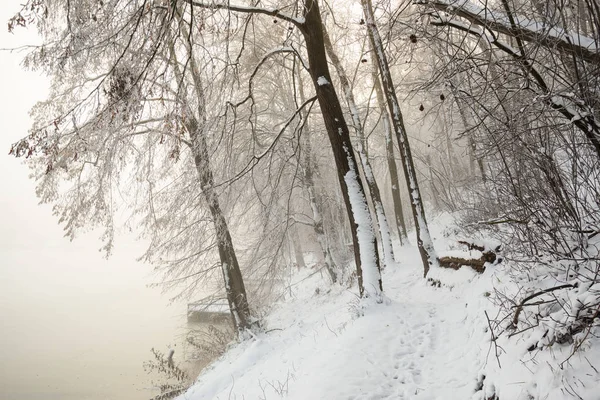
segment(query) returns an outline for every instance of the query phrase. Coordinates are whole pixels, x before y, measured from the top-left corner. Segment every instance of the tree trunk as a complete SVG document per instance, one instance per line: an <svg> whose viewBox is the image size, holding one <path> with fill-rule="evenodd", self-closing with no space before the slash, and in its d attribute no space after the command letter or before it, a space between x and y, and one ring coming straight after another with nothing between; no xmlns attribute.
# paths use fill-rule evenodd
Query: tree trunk
<svg viewBox="0 0 600 400"><path fill-rule="evenodd" d="M301 28L306 44L310 72L334 156L338 174L338 178L350 222L360 295L366 297L371 297L381 302L382 285L378 252L370 217L364 189L358 175L358 167L353 153L348 129L338 97L332 84L325 52L321 17L317 0L306 0L304 15L305 21Z"/></svg>
<svg viewBox="0 0 600 400"><path fill-rule="evenodd" d="M304 178L308 193L310 205L313 215L313 228L323 254L324 263L333 284L337 282L337 273L335 268L335 264L332 257L327 238L325 234L322 215L317 197L314 183L312 163L309 160L306 164L304 170Z"/></svg>
<svg viewBox="0 0 600 400"><path fill-rule="evenodd" d="M308 193L309 201L313 217L313 229L318 242L321 249L324 265L328 272L332 283L336 283L338 278L337 273L338 269L335 264L332 257L328 239L325 234L323 220L323 212L321 202L318 198L318 196L314 182L314 173L317 167L316 163L313 160L313 153L311 139L310 125L306 121L304 134L305 140L305 159L303 171L304 173L304 179L303 181ZM300 73L298 73L298 80L300 100L303 104L306 101L303 86L302 78ZM309 117L307 112L301 113L306 120Z"/></svg>
<svg viewBox="0 0 600 400"><path fill-rule="evenodd" d="M369 37L372 47L375 51L380 72L385 95L399 146L403 163L405 176L411 197L411 206L413 213L418 247L424 268L424 276L426 276L431 266L437 266L437 258L430 235L418 183L417 176L413 161L406 131L403 120L386 56L383 49L383 43L376 25L370 0L361 0Z"/></svg>
<svg viewBox="0 0 600 400"><path fill-rule="evenodd" d="M208 150L204 134L194 117L189 117L187 124L192 141L194 160L203 190L204 197L209 207L216 233L217 243L227 297L236 328L242 330L249 328L251 324L249 307L243 279L226 220L220 207L218 197L214 189L214 180L209 161Z"/></svg>
<svg viewBox="0 0 600 400"><path fill-rule="evenodd" d="M407 238L407 231L403 211L400 189L400 184L394 152L391 123L390 122L390 116L385 103L383 92L376 68L372 70L373 78L373 84L375 89L378 106L380 110L385 133L386 147L386 155L391 184L391 188L394 211L399 240L402 245ZM377 65L377 60L373 50L371 54L373 65Z"/></svg>
<svg viewBox="0 0 600 400"><path fill-rule="evenodd" d="M431 195L434 209L439 209L440 207L440 197L439 192L435 184L435 176L434 176L432 163L430 155L427 155L426 158L429 174L431 191Z"/></svg>
<svg viewBox="0 0 600 400"><path fill-rule="evenodd" d="M384 253L384 266L391 265L395 263L390 231L383 205L379 188L375 179L374 174L364 147L365 137L362 124L350 83L342 64L336 54L325 26L323 24L323 35L325 48L328 55L337 72L344 95L349 107L351 116L358 136L356 153L361 164L366 182L370 193L380 234L381 245Z"/></svg>
<svg viewBox="0 0 600 400"><path fill-rule="evenodd" d="M470 162L470 172L473 176L477 175L475 173L474 162L476 162L478 166L482 181L482 182L486 183L486 176L485 169L483 161L483 157L477 157L477 151L476 144L472 134L469 132L468 137L469 152ZM460 102L457 96L456 90L453 89L453 96L459 112L465 131L468 127L468 121L464 110L461 106Z"/></svg>
<svg viewBox="0 0 600 400"><path fill-rule="evenodd" d="M296 227L292 227L290 235L291 244L293 248L295 262L298 269L302 269L306 268L306 265L300 238Z"/></svg>
<svg viewBox="0 0 600 400"><path fill-rule="evenodd" d="M184 118L184 123L190 135L195 166L201 183L204 198L209 207L216 234L218 250L227 298L235 327L239 331L247 329L251 326L251 317L244 282L227 223L220 206L218 197L214 189L214 178L210 164L208 148L203 130L206 120L204 95L202 82L193 57L191 43L188 43L188 51L190 55L190 68L198 104L198 118L189 107ZM178 81L183 82L177 63L175 50L172 43L170 43L171 55L176 73L180 77ZM187 105L186 101L182 102Z"/></svg>

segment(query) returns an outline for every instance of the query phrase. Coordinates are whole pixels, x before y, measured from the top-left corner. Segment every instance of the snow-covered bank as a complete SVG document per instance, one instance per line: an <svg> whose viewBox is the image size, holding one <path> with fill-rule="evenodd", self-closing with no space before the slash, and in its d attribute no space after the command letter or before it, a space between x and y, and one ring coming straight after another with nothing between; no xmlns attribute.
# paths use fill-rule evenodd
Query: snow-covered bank
<svg viewBox="0 0 600 400"><path fill-rule="evenodd" d="M210 399L350 399L354 400L373 399L494 399L494 393L501 400L540 399L560 387L560 379L552 381L547 367L526 364L522 358L531 356L522 352L514 345L525 338L513 338L506 342L508 354L501 353L502 369L498 368L495 347L492 341L485 312L495 316L497 311L489 299L495 288L508 282L505 264L489 268L481 276L466 267L458 271L441 271L438 276L447 286L437 288L427 285L422 276L422 267L416 247L404 246L398 254L399 268L384 271L383 280L388 302L361 309L354 290L336 286L329 288L326 277L309 270L301 271L296 277L289 297L275 306L265 320L264 332L234 347L204 372L193 387L179 399L199 400ZM600 398L597 393L586 389L586 400ZM437 246L441 249L445 244L441 234L437 234ZM586 380L586 384L598 383L598 375ZM549 361L553 351L539 359Z"/></svg>

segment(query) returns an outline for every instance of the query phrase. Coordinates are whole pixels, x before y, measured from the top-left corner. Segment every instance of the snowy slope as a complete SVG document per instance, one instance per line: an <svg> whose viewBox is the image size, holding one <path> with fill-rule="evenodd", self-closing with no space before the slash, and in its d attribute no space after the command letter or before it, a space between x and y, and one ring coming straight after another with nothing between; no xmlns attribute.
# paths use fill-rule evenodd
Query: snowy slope
<svg viewBox="0 0 600 400"><path fill-rule="evenodd" d="M405 246L397 253L398 267L385 270L383 276L384 290L388 298L385 304L359 305L355 288L329 287L326 277L307 269L296 276L287 299L276 305L265 320L264 332L235 346L203 373L195 384L180 400L239 399L349 400L386 399L444 400L493 399L493 391L503 400L544 398L544 389L531 396L532 383L548 381L547 371L531 369L527 373L521 361L522 351L504 355L511 364L498 368L485 310L491 315L495 310L488 298L494 286L506 281L502 265L489 268L482 276L467 268L456 271L440 271L437 275L446 286L438 289L427 285L422 276L422 268L416 247ZM438 232L436 245L441 249L446 245ZM483 374L489 375L482 384ZM550 392L556 385L546 387Z"/></svg>

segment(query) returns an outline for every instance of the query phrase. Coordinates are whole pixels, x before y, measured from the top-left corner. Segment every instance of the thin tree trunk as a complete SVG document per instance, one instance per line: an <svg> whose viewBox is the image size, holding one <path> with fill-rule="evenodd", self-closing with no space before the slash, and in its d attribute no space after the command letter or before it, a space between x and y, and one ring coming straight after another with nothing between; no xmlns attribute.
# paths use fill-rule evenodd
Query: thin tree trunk
<svg viewBox="0 0 600 400"><path fill-rule="evenodd" d="M454 151L452 144L452 140L450 134L450 129L445 111L445 107L442 106L441 109L443 120L443 130L445 134L446 154L448 162L449 177L452 182L457 182L455 168L458 164L457 160L455 156ZM448 190L450 193L450 188Z"/></svg>
<svg viewBox="0 0 600 400"><path fill-rule="evenodd" d="M351 116L358 136L356 153L361 164L363 172L371 197L380 234L380 238L384 256L384 266L391 265L395 263L390 231L382 201L380 191L374 176L374 174L364 147L365 139L364 131L350 82L340 60L335 52L325 25L323 25L323 34L325 49L330 59L336 70L344 95L349 107Z"/></svg>
<svg viewBox="0 0 600 400"><path fill-rule="evenodd" d="M428 273L431 266L437 266L437 258L428 228L424 209L418 183L417 176L412 157L407 135L398 101L396 96L395 89L386 56L383 49L383 43L376 25L370 0L361 0L369 37L376 55L385 95L401 153L405 175L411 198L411 206L413 213L418 247L424 267L424 277Z"/></svg>
<svg viewBox="0 0 600 400"><path fill-rule="evenodd" d="M323 219L323 212L314 182L314 173L317 167L316 163L313 160L313 152L312 148L310 127L308 122L306 122L304 135L305 139L305 159L303 171L304 173L304 184L307 190L311 209L313 217L313 229L322 252L324 265L328 272L332 283L336 283L338 278L337 273L338 269L333 260L328 240L325 234ZM302 78L300 73L298 73L298 80L300 100L303 104L306 101L303 86ZM308 119L308 112L302 112L303 118Z"/></svg>
<svg viewBox="0 0 600 400"><path fill-rule="evenodd" d="M475 175L474 166L474 162L476 162L478 166L482 181L485 183L486 181L486 175L483 161L483 157L477 157L477 151L476 144L472 134L468 134L468 139L470 162L470 172L473 176ZM465 113L455 93L454 94L454 99L456 103L462 121L465 129L467 129L468 125L468 121L466 117Z"/></svg>
<svg viewBox="0 0 600 400"><path fill-rule="evenodd" d="M193 147L194 160L203 190L204 196L208 204L215 227L217 239L217 245L221 262L225 287L230 308L237 330L243 330L251 326L250 313L245 286L227 223L220 206L217 194L214 189L214 180L212 170L210 166L208 148L202 127L194 117L190 116L187 123ZM193 65L193 76L198 76ZM196 87L201 82L195 82ZM199 113L203 111L199 106Z"/></svg>
<svg viewBox="0 0 600 400"><path fill-rule="evenodd" d="M292 227L290 234L290 238L293 249L295 261L296 265L298 269L303 269L307 267L305 261L302 247L298 232L296 227Z"/></svg>
<svg viewBox="0 0 600 400"><path fill-rule="evenodd" d="M380 110L385 134L386 146L386 153L391 185L392 198L394 207L394 211L399 240L402 245L407 238L407 233L406 224L404 218L400 189L400 182L394 152L394 147L392 135L392 129L390 121L390 116L386 106L382 88L376 68L372 69L373 79L373 84L375 89L378 106ZM373 65L377 65L376 57L373 50L371 54Z"/></svg>
<svg viewBox="0 0 600 400"><path fill-rule="evenodd" d="M190 57L190 68L198 104L197 110L200 121L189 107L184 118L184 123L190 135L192 146L192 153L202 189L202 194L209 208L215 229L218 250L227 298L235 327L239 332L251 327L251 317L244 282L231 237L227 222L221 209L218 197L214 189L214 179L209 159L209 154L204 129L206 124L205 101L202 82L193 57L191 44L188 43L188 50ZM182 76L177 66L176 55L172 42L170 44L171 56L174 61L173 65L176 69L176 75ZM187 105L186 101L182 102Z"/></svg>
<svg viewBox="0 0 600 400"><path fill-rule="evenodd" d="M348 129L338 97L332 84L325 52L321 17L317 0L306 0L304 15L304 22L301 26L301 31L305 39L310 71L337 168L339 182L350 222L360 295L366 297L371 297L381 302L382 285L378 252L364 189L358 174L358 167L353 152Z"/></svg>
<svg viewBox="0 0 600 400"><path fill-rule="evenodd" d="M430 180L430 184L432 197L433 206L435 209L439 209L440 205L439 194L439 192L435 184L435 177L433 172L433 168L430 155L426 155L426 160L428 168Z"/></svg>
<svg viewBox="0 0 600 400"><path fill-rule="evenodd" d="M332 257L327 238L325 234L322 215L316 193L316 189L314 183L313 170L311 161L307 160L304 170L304 178L308 193L310 205L313 215L313 228L322 252L325 266L330 276L332 283L337 283L337 275L334 262Z"/></svg>

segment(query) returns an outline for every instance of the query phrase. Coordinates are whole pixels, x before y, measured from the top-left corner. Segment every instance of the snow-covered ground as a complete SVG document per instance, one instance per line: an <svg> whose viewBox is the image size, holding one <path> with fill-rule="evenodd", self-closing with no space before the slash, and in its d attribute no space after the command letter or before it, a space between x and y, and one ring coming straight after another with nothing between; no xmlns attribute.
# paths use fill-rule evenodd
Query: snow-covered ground
<svg viewBox="0 0 600 400"><path fill-rule="evenodd" d="M506 276L502 265L490 267L481 275L466 267L458 271L442 270L437 276L446 285L438 289L428 285L422 277L422 268L416 247L405 246L397 250L398 268L389 268L383 273L384 291L388 300L383 304L360 305L355 288L331 287L325 277L311 270L300 271L295 277L287 298L276 304L264 321L264 332L233 347L202 374L194 386L178 399L200 400L219 399L225 400L286 399L308 400L317 399L363 400L390 399L489 400L495 392L501 400L540 399L561 385L561 380L553 382L547 371L538 376L539 369L522 361L523 352L510 351L503 357L512 363L498 368L495 347L492 341L485 312L491 313L495 311L489 297L494 285L501 285ZM443 250L453 239L447 240L438 230L434 235L437 247ZM600 399L600 389L594 393L593 387L585 389L589 396L583 399ZM532 390L537 381L547 386L542 389ZM598 389L598 375L593 379L587 379Z"/></svg>

